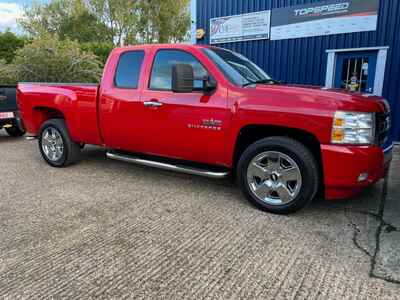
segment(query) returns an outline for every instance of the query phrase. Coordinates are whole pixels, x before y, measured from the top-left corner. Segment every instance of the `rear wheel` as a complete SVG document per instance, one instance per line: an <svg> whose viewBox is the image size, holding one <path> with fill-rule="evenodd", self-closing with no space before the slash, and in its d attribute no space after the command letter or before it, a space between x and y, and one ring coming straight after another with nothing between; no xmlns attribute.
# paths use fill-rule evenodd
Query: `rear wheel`
<svg viewBox="0 0 400 300"><path fill-rule="evenodd" d="M5 128L6 131L9 136L16 137L20 137L24 135L25 133L26 132L22 129L16 126L13 126L9 128Z"/></svg>
<svg viewBox="0 0 400 300"><path fill-rule="evenodd" d="M258 141L248 147L242 155L237 168L239 183L242 191L249 200L258 207L269 212L281 214L288 214L297 211L307 205L314 198L318 188L319 182L319 177L317 164L311 152L302 144L292 139L285 137L269 137Z"/></svg>
<svg viewBox="0 0 400 300"><path fill-rule="evenodd" d="M71 140L64 119L52 119L45 122L42 126L40 130L39 137L39 148L42 156L48 164L54 167L62 167L67 166L79 160L80 156L80 145Z"/></svg>

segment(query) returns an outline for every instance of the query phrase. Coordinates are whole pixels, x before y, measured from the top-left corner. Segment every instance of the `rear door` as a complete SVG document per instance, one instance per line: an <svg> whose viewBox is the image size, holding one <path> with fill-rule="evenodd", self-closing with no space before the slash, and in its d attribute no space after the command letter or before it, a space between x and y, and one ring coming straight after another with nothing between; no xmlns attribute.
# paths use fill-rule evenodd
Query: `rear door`
<svg viewBox="0 0 400 300"><path fill-rule="evenodd" d="M110 148L126 150L136 152L142 152L146 149L143 140L143 136L146 129L144 126L144 116L145 108L141 100L141 74L143 74L145 68L146 50L130 50L119 53L112 54L112 57L116 57L115 61L110 61L107 66L109 72L104 76L102 85L100 91L100 111L99 116L101 131L105 145Z"/></svg>
<svg viewBox="0 0 400 300"><path fill-rule="evenodd" d="M225 150L227 129L229 128L230 114L227 103L227 89L220 86L211 93L205 93L201 90L202 86L202 79L206 76L213 76L194 54L186 51L175 49L160 49L155 53L147 84L143 91L141 103L145 109L142 128L146 130L146 152L152 154L192 161L214 164L222 163ZM193 65L195 81L194 83L195 89L192 93L172 93L172 66L179 63L189 64Z"/></svg>

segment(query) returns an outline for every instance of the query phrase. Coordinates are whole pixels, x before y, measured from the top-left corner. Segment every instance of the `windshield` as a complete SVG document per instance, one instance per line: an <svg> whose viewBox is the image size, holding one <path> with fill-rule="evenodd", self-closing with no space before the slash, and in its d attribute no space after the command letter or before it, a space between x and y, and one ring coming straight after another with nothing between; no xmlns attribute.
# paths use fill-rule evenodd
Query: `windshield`
<svg viewBox="0 0 400 300"><path fill-rule="evenodd" d="M271 77L264 72L261 68L251 61L242 55L238 53L228 50L220 48L204 48L203 51L217 66L223 73L228 80L232 83L239 86L245 86L252 83L259 82L266 82L273 81Z"/></svg>

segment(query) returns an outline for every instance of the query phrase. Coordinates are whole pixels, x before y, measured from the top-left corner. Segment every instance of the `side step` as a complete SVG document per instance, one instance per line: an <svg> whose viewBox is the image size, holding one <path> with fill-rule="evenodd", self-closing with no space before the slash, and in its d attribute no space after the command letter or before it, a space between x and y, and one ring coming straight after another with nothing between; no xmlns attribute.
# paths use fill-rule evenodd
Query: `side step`
<svg viewBox="0 0 400 300"><path fill-rule="evenodd" d="M106 155L108 158L116 160L123 161L140 165L158 168L160 169L173 171L183 173L217 179L225 178L229 175L229 171L220 172L216 172L198 168L190 167L168 163L145 159L126 155L113 152L107 152Z"/></svg>

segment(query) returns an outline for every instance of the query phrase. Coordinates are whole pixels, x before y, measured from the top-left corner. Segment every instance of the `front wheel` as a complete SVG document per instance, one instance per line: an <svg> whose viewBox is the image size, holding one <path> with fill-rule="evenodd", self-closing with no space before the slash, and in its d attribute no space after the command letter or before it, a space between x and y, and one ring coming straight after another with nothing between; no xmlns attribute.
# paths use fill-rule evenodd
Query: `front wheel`
<svg viewBox="0 0 400 300"><path fill-rule="evenodd" d="M290 138L284 137L269 137L260 140L249 146L242 155L239 161L237 170L240 187L242 191L249 200L258 207L269 212L280 214L288 214L299 210L308 204L315 196L318 189L319 181L319 176L317 164L311 152L302 144Z"/></svg>
<svg viewBox="0 0 400 300"><path fill-rule="evenodd" d="M67 127L63 119L50 119L43 124L40 130L38 142L39 142L39 148L42 156L48 164L54 167L62 167L67 166L79 160L80 154L80 145L71 140Z"/></svg>

